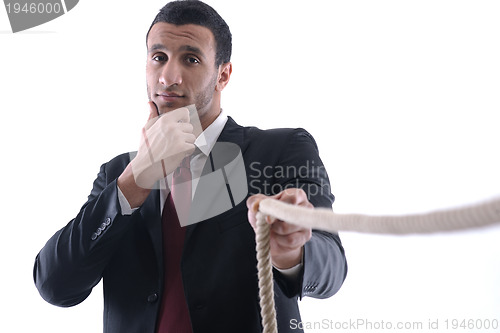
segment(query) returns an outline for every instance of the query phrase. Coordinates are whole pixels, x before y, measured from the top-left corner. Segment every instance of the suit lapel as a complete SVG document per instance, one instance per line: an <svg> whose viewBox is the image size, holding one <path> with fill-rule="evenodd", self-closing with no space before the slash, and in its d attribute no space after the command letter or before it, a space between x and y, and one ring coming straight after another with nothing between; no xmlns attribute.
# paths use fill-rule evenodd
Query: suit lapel
<svg viewBox="0 0 500 333"><path fill-rule="evenodd" d="M162 236L162 227L160 209L160 199L159 190L156 189L151 191L150 195L148 196L146 200L143 204L140 209L140 213L142 217L145 226L150 236L156 254L158 267L163 267L163 259Z"/></svg>
<svg viewBox="0 0 500 333"><path fill-rule="evenodd" d="M233 143L239 146L243 155L246 149L247 145L245 138L244 128L236 123L231 117L228 117L228 120L217 140L217 143L228 142ZM187 226L185 244L186 244L193 233L197 227L199 223L195 223ZM210 157L207 160L203 169L202 175L212 172ZM195 201L200 200L199 196L197 199L196 192L194 197ZM214 218L210 218L203 222L204 223L211 221ZM203 200L203 198L200 199Z"/></svg>
<svg viewBox="0 0 500 333"><path fill-rule="evenodd" d="M216 142L231 142L236 144L241 147L242 153L246 147L245 137L244 132L244 128L236 123L231 117L228 117L228 120L223 130L219 136Z"/></svg>

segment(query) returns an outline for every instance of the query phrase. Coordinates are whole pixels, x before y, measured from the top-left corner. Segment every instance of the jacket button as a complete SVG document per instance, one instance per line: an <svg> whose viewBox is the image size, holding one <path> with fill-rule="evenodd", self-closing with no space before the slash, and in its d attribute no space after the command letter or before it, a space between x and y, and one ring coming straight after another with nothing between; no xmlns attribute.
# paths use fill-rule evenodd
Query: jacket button
<svg viewBox="0 0 500 333"><path fill-rule="evenodd" d="M148 302L151 303L156 302L158 298L158 295L156 293L152 293L154 294L149 295L147 299Z"/></svg>
<svg viewBox="0 0 500 333"><path fill-rule="evenodd" d="M105 219L104 224L107 226L111 224L111 217L110 219L109 217Z"/></svg>
<svg viewBox="0 0 500 333"><path fill-rule="evenodd" d="M97 239L98 235L95 233L93 233L91 237L91 240L94 241Z"/></svg>

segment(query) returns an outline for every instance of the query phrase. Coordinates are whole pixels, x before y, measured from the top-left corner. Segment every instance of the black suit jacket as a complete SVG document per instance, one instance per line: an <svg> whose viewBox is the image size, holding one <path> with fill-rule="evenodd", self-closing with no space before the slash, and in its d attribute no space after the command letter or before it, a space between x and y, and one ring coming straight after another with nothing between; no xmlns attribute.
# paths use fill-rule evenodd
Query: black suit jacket
<svg viewBox="0 0 500 333"><path fill-rule="evenodd" d="M34 279L41 296L50 303L65 307L76 305L86 299L96 284L103 278L104 302L104 332L114 333L133 332L154 333L163 289L163 274L162 231L158 190L153 190L143 205L130 216L122 216L118 200L116 180L130 161L129 154L123 154L102 165L90 195L77 216L51 238L36 257L34 268ZM248 221L246 204L244 200L232 209L205 221L187 226L185 243L181 267L185 294L194 332L262 332L258 300L254 233ZM302 187L315 207L331 207L333 200L328 179L312 136L302 129L279 129L263 131L253 127L240 127L230 117L218 140L222 142L233 142L241 148L247 174L249 195L257 193L274 194L288 187ZM337 293L345 278L347 267L342 245L337 235L314 230L312 238L305 246L303 270L296 281L290 281L274 269L277 316L280 332L298 332L291 329L291 320L300 321L297 299L306 296L325 298Z"/></svg>

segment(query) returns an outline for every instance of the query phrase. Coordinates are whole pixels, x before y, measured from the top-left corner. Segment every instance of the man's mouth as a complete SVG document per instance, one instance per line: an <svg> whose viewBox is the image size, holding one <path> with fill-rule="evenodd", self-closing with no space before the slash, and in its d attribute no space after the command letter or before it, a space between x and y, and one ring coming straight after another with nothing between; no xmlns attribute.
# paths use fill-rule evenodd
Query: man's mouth
<svg viewBox="0 0 500 333"><path fill-rule="evenodd" d="M167 102L174 102L178 101L182 98L185 97L175 92L161 92L163 93L158 93L156 94L158 98L162 101Z"/></svg>

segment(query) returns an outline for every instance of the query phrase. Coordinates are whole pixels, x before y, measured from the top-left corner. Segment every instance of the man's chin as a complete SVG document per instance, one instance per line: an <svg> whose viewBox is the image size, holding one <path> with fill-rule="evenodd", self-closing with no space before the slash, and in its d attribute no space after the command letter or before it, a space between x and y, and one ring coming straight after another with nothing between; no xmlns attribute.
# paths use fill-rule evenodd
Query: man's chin
<svg viewBox="0 0 500 333"><path fill-rule="evenodd" d="M190 105L189 103L173 102L163 102L157 103L155 100L159 114L162 114Z"/></svg>

